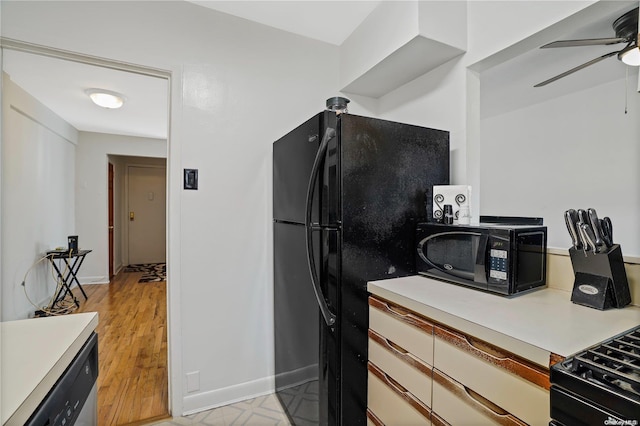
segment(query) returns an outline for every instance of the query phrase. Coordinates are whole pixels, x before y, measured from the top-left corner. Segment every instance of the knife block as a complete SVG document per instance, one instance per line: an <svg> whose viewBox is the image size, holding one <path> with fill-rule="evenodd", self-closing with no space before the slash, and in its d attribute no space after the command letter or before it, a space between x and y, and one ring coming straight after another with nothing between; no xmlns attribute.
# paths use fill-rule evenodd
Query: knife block
<svg viewBox="0 0 640 426"><path fill-rule="evenodd" d="M602 310L613 307L622 308L632 302L620 244L615 244L605 251L597 253L569 248L569 252L575 277L573 290L571 298L572 302Z"/></svg>

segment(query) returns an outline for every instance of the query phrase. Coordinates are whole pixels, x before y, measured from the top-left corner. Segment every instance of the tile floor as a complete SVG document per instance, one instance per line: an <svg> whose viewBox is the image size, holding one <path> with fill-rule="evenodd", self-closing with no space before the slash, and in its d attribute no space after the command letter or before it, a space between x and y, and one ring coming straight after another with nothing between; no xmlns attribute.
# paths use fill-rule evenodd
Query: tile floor
<svg viewBox="0 0 640 426"><path fill-rule="evenodd" d="M241 425L258 425L289 426L290 424L280 405L276 396L272 394L249 400L183 417L174 418L169 421L164 421L159 423L155 423L154 426L208 425L222 426Z"/></svg>
<svg viewBox="0 0 640 426"><path fill-rule="evenodd" d="M177 417L170 420L154 423L154 426L187 426L196 425L229 426L249 425L256 426L287 426L291 425L277 397L273 394L267 395L183 417ZM282 393L284 401L297 424L305 426L318 425L317 405L312 402L318 401L317 382L310 382L297 387L287 389Z"/></svg>

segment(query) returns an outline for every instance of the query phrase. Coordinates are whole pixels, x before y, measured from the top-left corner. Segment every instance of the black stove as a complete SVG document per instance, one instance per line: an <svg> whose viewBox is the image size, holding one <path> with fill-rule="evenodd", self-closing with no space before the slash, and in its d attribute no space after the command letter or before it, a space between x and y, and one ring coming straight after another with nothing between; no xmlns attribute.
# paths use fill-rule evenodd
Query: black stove
<svg viewBox="0 0 640 426"><path fill-rule="evenodd" d="M606 341L582 351L551 367L551 412L552 424L572 426L577 425L640 425L640 325Z"/></svg>

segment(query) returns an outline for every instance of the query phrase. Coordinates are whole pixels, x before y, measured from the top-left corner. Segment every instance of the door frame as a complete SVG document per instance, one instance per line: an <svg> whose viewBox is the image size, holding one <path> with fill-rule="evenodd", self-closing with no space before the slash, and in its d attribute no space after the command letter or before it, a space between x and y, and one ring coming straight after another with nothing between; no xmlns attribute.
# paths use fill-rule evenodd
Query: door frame
<svg viewBox="0 0 640 426"><path fill-rule="evenodd" d="M114 275L114 191L115 169L114 164L110 161L108 161L108 263L109 261L108 270L108 277L110 282Z"/></svg>
<svg viewBox="0 0 640 426"><path fill-rule="evenodd" d="M180 111L182 105L181 90L181 81L182 69L179 65L169 69L163 69L86 54L8 38L0 36L0 56L5 49L49 57L127 72L135 73L146 76L167 79L167 121L166 165L167 173L167 216L166 221L167 243L167 319L168 391L168 404L170 414L181 415L183 411L182 378L182 364L180 298L180 266L178 261L173 265L171 253L179 260L180 246L180 226L170 227L172 220L179 224L180 218L180 187L177 180L172 189L172 174L180 175L180 151L172 147L172 133L180 126L180 122L172 123L173 111ZM171 207L174 197L176 201L175 207Z"/></svg>

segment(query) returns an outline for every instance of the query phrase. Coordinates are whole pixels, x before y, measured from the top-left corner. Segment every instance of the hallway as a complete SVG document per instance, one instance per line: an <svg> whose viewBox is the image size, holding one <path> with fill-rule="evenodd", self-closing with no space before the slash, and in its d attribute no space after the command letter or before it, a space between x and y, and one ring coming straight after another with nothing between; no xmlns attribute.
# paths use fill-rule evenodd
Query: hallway
<svg viewBox="0 0 640 426"><path fill-rule="evenodd" d="M166 282L138 282L142 272L121 272L112 279L111 284L99 284L82 286L89 298L85 301L78 288L73 290L81 303L80 308L75 312L99 312L99 322L97 329L99 339L98 426L144 423L169 417L168 403Z"/></svg>

